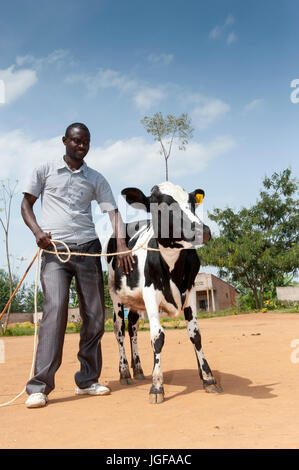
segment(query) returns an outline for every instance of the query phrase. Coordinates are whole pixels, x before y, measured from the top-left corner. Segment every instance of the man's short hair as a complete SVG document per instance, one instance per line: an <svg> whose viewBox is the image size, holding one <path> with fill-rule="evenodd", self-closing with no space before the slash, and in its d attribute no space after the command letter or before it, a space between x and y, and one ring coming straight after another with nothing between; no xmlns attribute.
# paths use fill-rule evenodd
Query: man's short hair
<svg viewBox="0 0 299 470"><path fill-rule="evenodd" d="M69 131L74 128L81 129L81 130L85 130L90 136L90 132L86 125L82 123L71 123L67 128L65 132L65 137L68 137Z"/></svg>

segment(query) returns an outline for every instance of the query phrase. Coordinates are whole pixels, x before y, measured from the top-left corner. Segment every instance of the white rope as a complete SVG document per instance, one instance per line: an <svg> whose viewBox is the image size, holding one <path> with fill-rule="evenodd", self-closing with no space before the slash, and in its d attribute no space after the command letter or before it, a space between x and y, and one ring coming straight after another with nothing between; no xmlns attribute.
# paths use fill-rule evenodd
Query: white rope
<svg viewBox="0 0 299 470"><path fill-rule="evenodd" d="M34 303L34 337L33 352L31 368L29 377L29 381L32 377L34 372L35 360L36 356L37 334L38 319L37 318L37 294L38 284L39 264L39 260L40 250L39 248L37 255L37 262L36 269L35 282ZM26 389L26 387L24 387L24 388L19 394L9 401L0 405L0 407L3 407L8 405L12 403L25 393Z"/></svg>
<svg viewBox="0 0 299 470"><path fill-rule="evenodd" d="M133 249L125 251L120 252L108 253L99 253L93 254L85 253L71 252L67 244L62 241L52 239L51 242L54 248L54 251L47 250L43 250L44 252L56 255L60 262L65 263L69 261L72 256L90 256L94 257L103 256L112 256L131 253L138 250L142 248L148 251L160 251L159 249L144 247L144 246L152 235L150 232L150 237L145 240L142 244ZM34 305L34 335L33 354L29 380L32 378L34 371L36 355L37 335L38 320L37 317L37 301L38 281L39 267L40 247L35 256L34 261L37 257L36 273L35 278ZM9 401L0 405L0 407L6 406L12 403L25 393L27 387L25 387L19 394ZM58 252L56 244L58 243L62 244L65 248L67 252ZM68 256L66 259L62 259L61 256L62 255ZM11 301L17 290L17 288L14 293L9 302ZM4 310L1 315L6 311ZM27 268L26 275L28 271ZM18 287L21 285L19 283Z"/></svg>
<svg viewBox="0 0 299 470"><path fill-rule="evenodd" d="M60 240L50 239L51 243L53 246L54 250L48 250L44 249L43 252L51 254L55 254L61 263L66 263L70 261L71 256L79 256L100 257L104 256L106 257L122 255L131 253L140 249L144 249L148 251L161 251L157 248L143 247L148 242L152 235L150 232L148 239L147 237L144 242L140 245L132 249L124 251L108 253L91 253L71 252L67 244ZM58 243L62 244L66 250L66 252L58 252L56 244ZM61 256L67 256L64 260Z"/></svg>

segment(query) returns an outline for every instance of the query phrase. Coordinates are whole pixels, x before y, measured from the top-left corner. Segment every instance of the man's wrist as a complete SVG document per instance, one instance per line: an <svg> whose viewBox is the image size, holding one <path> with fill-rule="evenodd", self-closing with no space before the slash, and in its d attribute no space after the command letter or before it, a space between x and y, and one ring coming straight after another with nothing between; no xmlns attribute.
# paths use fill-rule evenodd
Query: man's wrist
<svg viewBox="0 0 299 470"><path fill-rule="evenodd" d="M32 230L32 231L35 237L36 236L39 235L37 234L44 231L39 227L35 228L37 229Z"/></svg>
<svg viewBox="0 0 299 470"><path fill-rule="evenodd" d="M126 243L126 239L124 238L117 238L117 246L127 246Z"/></svg>

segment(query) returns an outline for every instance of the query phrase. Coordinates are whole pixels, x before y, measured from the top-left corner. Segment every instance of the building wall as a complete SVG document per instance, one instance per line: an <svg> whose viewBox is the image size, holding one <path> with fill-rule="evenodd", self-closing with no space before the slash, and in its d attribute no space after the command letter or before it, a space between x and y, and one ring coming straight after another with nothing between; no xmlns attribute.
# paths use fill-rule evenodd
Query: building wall
<svg viewBox="0 0 299 470"><path fill-rule="evenodd" d="M34 323L34 314L32 313L15 313L11 312L9 318L9 322L10 324L15 323L22 323L27 322ZM72 323L80 321L81 316L80 318L79 308L69 308L68 313L68 323ZM105 320L106 320L111 317L113 317L113 312L106 308L105 311ZM42 312L38 312L37 315L38 322L40 322L42 317Z"/></svg>
<svg viewBox="0 0 299 470"><path fill-rule="evenodd" d="M287 287L277 287L276 290L278 299L282 301L293 302L299 301L299 286L291 286Z"/></svg>
<svg viewBox="0 0 299 470"><path fill-rule="evenodd" d="M197 292L197 305L199 309L199 302L205 300L206 302L206 309L208 309L208 301L207 289L209 293L209 303L210 311L217 310L223 310L229 308L234 307L236 302L236 293L235 288L228 283L217 277L211 274L199 273L196 278L195 283L195 288ZM214 298L214 309L213 306L213 296Z"/></svg>
<svg viewBox="0 0 299 470"><path fill-rule="evenodd" d="M212 275L212 282L213 286L216 291L215 295L216 299L216 310L223 310L234 306L235 304L235 289L231 285L224 281Z"/></svg>

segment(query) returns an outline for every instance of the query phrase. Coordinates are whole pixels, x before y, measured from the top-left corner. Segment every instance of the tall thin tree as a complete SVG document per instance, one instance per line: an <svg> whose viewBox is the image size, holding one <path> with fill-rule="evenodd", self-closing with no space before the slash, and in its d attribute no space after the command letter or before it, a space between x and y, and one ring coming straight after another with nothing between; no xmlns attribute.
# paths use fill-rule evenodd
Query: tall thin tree
<svg viewBox="0 0 299 470"><path fill-rule="evenodd" d="M141 121L147 132L154 136L154 139L160 143L160 154L164 156L165 164L165 173L166 181L168 181L169 171L168 162L174 143L177 143L179 150L185 150L189 141L193 136L193 129L191 126L191 120L186 113L182 113L179 117L169 114L164 118L161 112L157 112L151 117L146 115Z"/></svg>
<svg viewBox="0 0 299 470"><path fill-rule="evenodd" d="M4 215L0 215L0 222L4 232L5 236L5 245L6 259L9 281L10 297L13 292L13 276L10 257L9 248L9 234L11 215L11 209L13 198L16 192L16 188L18 184L18 180L16 180L14 184L11 184L9 180L2 180L0 184L1 184L0 196L0 202L2 203L2 207L0 210ZM3 329L4 332L7 326L11 307L9 305L4 322Z"/></svg>

